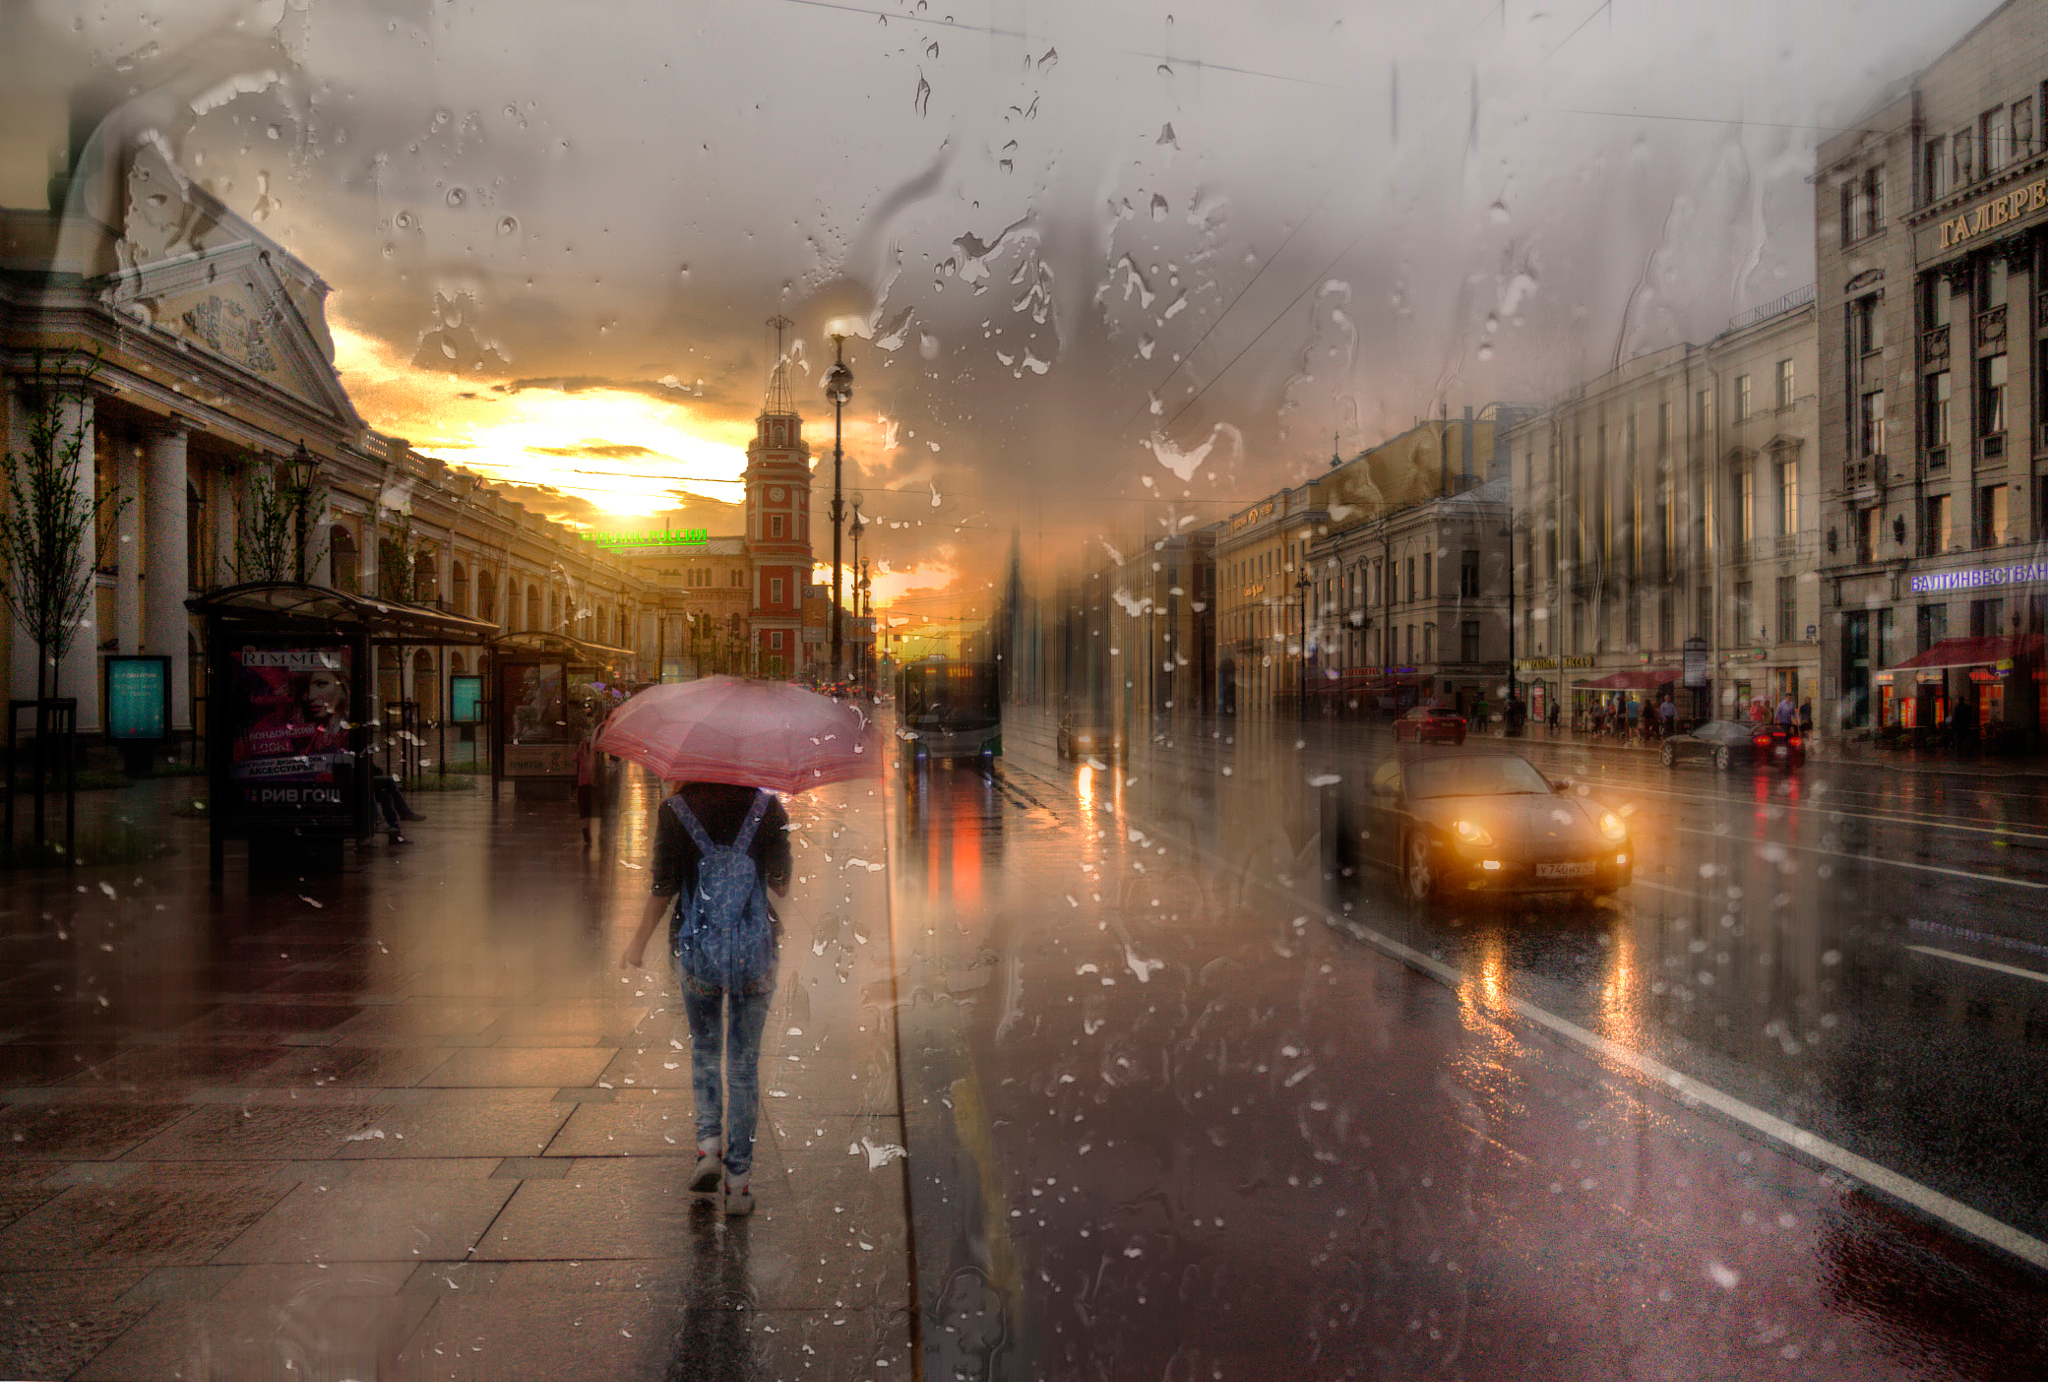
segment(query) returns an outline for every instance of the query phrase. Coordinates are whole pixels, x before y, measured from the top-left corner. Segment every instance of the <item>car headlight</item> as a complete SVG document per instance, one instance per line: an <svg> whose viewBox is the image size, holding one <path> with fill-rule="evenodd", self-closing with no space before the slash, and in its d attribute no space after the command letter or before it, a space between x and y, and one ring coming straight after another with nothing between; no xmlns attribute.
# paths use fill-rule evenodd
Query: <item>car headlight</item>
<svg viewBox="0 0 2048 1382"><path fill-rule="evenodd" d="M1627 838L1627 828L1623 821L1611 811L1600 817L1599 828L1605 839L1618 842Z"/></svg>
<svg viewBox="0 0 2048 1382"><path fill-rule="evenodd" d="M1454 822L1453 829L1460 842L1477 847L1484 847L1493 844L1493 838L1483 829L1468 821L1460 819Z"/></svg>

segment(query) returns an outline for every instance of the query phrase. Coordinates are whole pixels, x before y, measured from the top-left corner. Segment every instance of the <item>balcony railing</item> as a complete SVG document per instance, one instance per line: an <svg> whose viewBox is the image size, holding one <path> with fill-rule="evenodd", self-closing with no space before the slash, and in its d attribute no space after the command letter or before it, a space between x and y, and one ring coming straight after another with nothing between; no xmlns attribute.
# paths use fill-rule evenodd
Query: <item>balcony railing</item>
<svg viewBox="0 0 2048 1382"><path fill-rule="evenodd" d="M2005 457L2006 434L2002 431L1978 438L1978 460L1985 462L2001 460Z"/></svg>
<svg viewBox="0 0 2048 1382"><path fill-rule="evenodd" d="M1929 447L1926 454L1926 469L1929 474L1942 474L1947 472L1949 461L1949 448L1945 445Z"/></svg>

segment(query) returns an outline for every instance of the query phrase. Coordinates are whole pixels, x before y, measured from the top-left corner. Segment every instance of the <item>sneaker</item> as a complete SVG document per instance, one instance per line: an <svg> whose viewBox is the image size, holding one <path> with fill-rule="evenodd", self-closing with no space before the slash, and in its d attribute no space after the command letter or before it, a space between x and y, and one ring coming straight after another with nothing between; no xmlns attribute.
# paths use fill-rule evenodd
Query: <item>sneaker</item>
<svg viewBox="0 0 2048 1382"><path fill-rule="evenodd" d="M696 1168L689 1182L689 1193L705 1196L718 1195L723 1181L723 1168L721 1158L716 1154L699 1151Z"/></svg>
<svg viewBox="0 0 2048 1382"><path fill-rule="evenodd" d="M397 830L392 830L389 835L389 843L401 845L410 843L409 839Z"/></svg>
<svg viewBox="0 0 2048 1382"><path fill-rule="evenodd" d="M728 1216L741 1217L751 1215L755 1207L755 1199L750 1191L749 1184L743 1181L735 1183L727 1176L724 1195L724 1211Z"/></svg>
<svg viewBox="0 0 2048 1382"><path fill-rule="evenodd" d="M414 810L409 809L401 813L401 819L410 822L422 821L427 818L421 813Z"/></svg>

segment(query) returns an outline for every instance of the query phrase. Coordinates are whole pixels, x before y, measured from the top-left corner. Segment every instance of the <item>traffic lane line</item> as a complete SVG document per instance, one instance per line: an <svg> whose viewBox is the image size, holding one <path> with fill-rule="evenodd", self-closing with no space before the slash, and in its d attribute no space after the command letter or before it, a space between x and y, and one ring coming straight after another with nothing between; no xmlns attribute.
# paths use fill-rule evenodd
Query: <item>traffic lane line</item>
<svg viewBox="0 0 2048 1382"><path fill-rule="evenodd" d="M1945 831L1959 831L2003 838L2048 842L2048 834L1990 826L1965 825L1950 817L1844 810L1822 802L1803 800L1795 803L1774 798L1765 805L1788 812L1826 813L1831 818L1860 819L1895 825L1938 827ZM1697 801L1755 805L1753 798L1712 793L1688 792L1642 785L1627 788L1645 794Z"/></svg>
<svg viewBox="0 0 2048 1382"><path fill-rule="evenodd" d="M1936 957L2038 982L2048 984L2048 974L2043 973L2003 963L1979 958L1937 948L1917 945L1907 945L1906 949L1921 954Z"/></svg>
<svg viewBox="0 0 2048 1382"><path fill-rule="evenodd" d="M1963 878L1971 880L2032 890L2048 890L2048 882L1999 876L1873 855L1858 854L1774 840L1762 841L1690 827L1672 827L1678 833L1727 840L1738 843L1757 843L1829 857Z"/></svg>
<svg viewBox="0 0 2048 1382"><path fill-rule="evenodd" d="M2048 1243L1674 1069L1511 994L1503 993L1496 1002L1602 1059L1676 1095L1686 1109L1704 1105L1736 1123L1912 1207L1963 1234L2004 1251L2035 1266L2048 1269ZM1355 921L1338 919L1317 906L1329 922L1358 939L1457 990L1464 984L1463 972ZM1310 905L1300 898L1273 887L1273 891L1295 905Z"/></svg>

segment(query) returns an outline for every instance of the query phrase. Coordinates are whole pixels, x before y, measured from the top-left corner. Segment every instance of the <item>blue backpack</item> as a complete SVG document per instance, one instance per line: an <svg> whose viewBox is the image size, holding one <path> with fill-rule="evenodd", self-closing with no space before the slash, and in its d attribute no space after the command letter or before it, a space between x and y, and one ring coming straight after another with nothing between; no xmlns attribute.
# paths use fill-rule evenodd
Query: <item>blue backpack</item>
<svg viewBox="0 0 2048 1382"><path fill-rule="evenodd" d="M730 846L715 844L678 794L667 803L700 851L695 890L678 896L671 936L674 958L684 974L698 982L732 992L757 992L772 988L777 958L774 922L757 866L749 851L754 837L772 797L758 790L750 810Z"/></svg>

